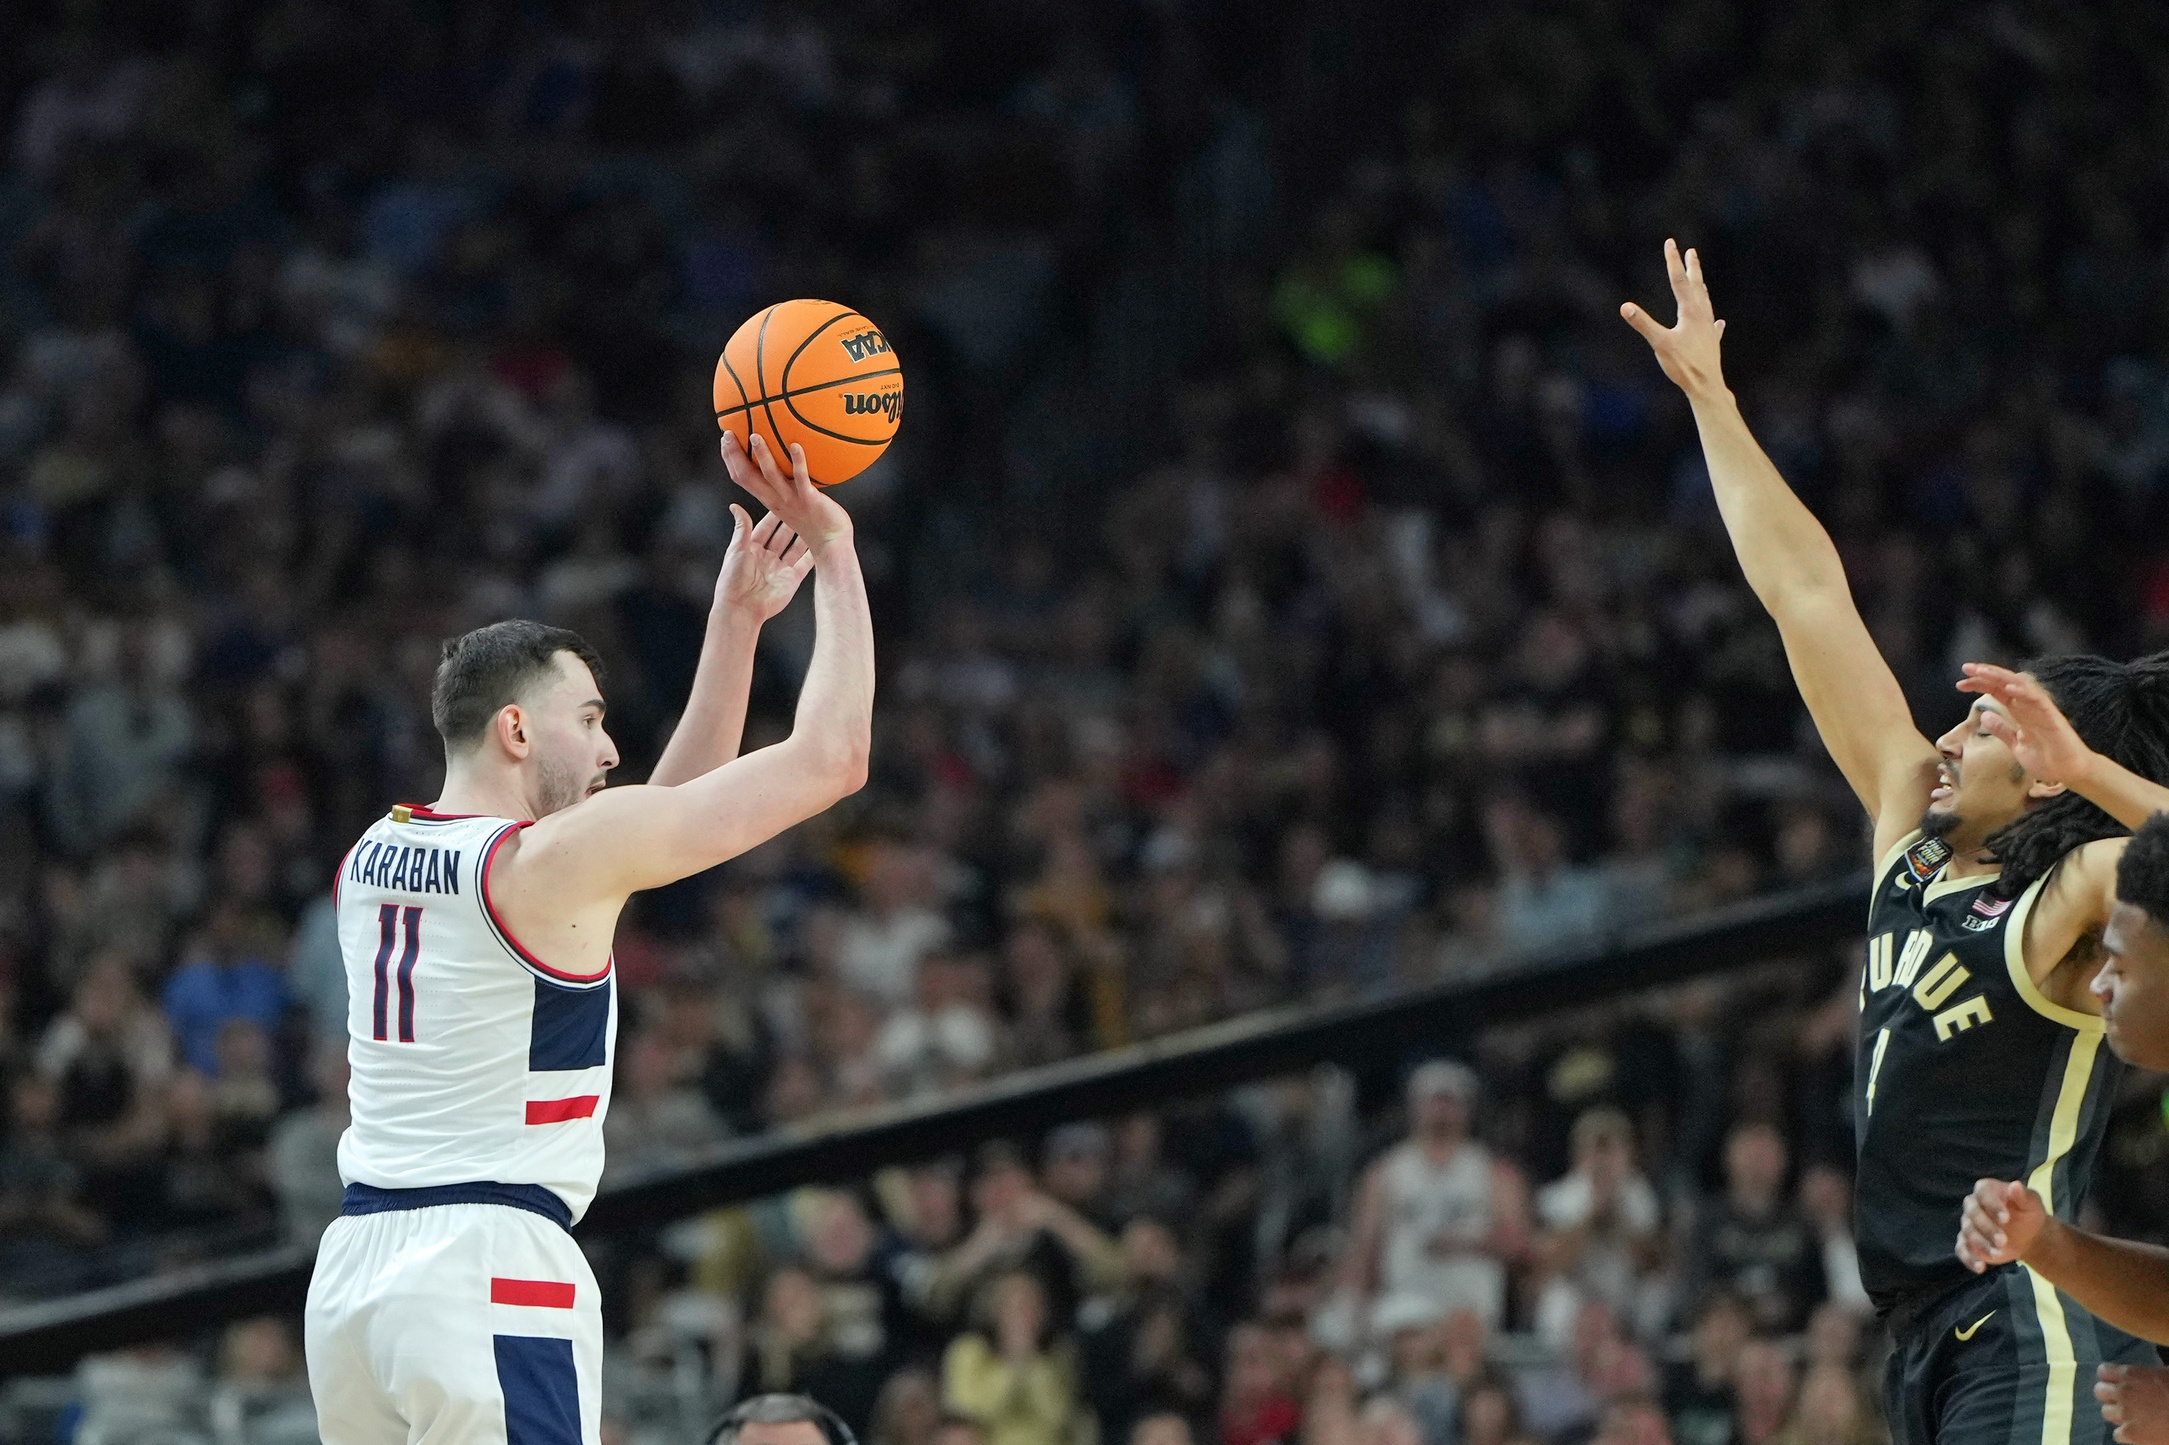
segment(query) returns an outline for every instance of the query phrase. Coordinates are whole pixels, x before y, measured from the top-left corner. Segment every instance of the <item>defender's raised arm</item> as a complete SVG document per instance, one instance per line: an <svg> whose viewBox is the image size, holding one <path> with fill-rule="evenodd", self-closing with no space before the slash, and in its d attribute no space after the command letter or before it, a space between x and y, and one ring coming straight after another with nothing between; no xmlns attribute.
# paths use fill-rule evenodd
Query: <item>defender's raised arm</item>
<svg viewBox="0 0 2169 1445"><path fill-rule="evenodd" d="M1935 783L1938 751L1916 728L1897 681L1878 652L1850 595L1841 560L1827 532L1793 492L1756 442L1722 376L1720 343L1725 323L1715 317L1696 253L1667 240L1664 254L1679 314L1677 324L1667 329L1633 302L1622 306L1622 316L1648 341L1665 373L1686 395L1692 407L1719 509L1749 584L1777 623L1801 694L1832 757L1875 821L1877 857L1914 826Z"/></svg>

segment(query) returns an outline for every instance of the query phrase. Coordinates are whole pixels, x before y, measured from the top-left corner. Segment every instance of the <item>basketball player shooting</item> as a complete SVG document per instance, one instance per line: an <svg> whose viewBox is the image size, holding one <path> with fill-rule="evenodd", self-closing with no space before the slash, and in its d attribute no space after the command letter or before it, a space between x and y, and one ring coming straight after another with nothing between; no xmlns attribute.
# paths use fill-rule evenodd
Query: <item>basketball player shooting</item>
<svg viewBox="0 0 2169 1445"><path fill-rule="evenodd" d="M1963 1203L1979 1179L2025 1179L2059 1219L2082 1207L2106 1123L2115 1070L2091 982L2128 828L2144 818L2115 816L2014 751L1994 688L1933 744L1922 734L1853 602L1836 546L1757 445L1721 373L1721 335L1696 253L1668 241L1664 252L1679 319L1668 329L1631 302L1621 309L1691 405L1720 512L1750 586L1777 623L1799 691L1830 754L1871 817L1876 858L1855 1067L1856 1221L1862 1277L1895 1342L1884 1385L1894 1444L2108 1441L2091 1389L2099 1363L2154 1362L2153 1348L2093 1317L2023 1264L1973 1272L1952 1252ZM2169 782L2169 655L2124 664L2089 656L2037 661L2031 673L2088 748L2150 783Z"/></svg>
<svg viewBox="0 0 2169 1445"><path fill-rule="evenodd" d="M601 1167L617 1015L610 944L628 895L704 871L823 811L864 784L875 664L869 612L848 514L810 482L798 447L787 477L758 436L748 452L727 432L722 451L731 478L768 508L758 525L738 506L690 699L648 785L604 789L619 756L606 731L596 655L575 633L516 620L480 628L445 645L431 700L448 759L442 796L429 807L401 806L370 828L342 863L333 894L348 983L352 1121L339 1147L345 1206L320 1245L306 1310L306 1351L323 1441L338 1445L600 1445L601 1317L596 1283L569 1231L593 1197ZM788 739L738 757L757 632L812 573L817 638Z"/></svg>

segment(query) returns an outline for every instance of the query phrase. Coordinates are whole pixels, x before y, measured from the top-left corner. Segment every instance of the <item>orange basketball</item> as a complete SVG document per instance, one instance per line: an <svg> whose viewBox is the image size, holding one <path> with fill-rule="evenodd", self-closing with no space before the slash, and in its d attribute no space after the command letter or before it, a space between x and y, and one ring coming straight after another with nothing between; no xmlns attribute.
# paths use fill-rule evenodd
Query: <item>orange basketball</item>
<svg viewBox="0 0 2169 1445"><path fill-rule="evenodd" d="M902 367L879 328L849 307L826 301L801 299L778 303L749 318L728 342L714 374L713 397L718 427L735 433L742 444L758 432L774 451L779 466L788 469L790 443L803 447L809 476L817 485L830 486L855 476L878 458L897 432L903 409Z"/></svg>

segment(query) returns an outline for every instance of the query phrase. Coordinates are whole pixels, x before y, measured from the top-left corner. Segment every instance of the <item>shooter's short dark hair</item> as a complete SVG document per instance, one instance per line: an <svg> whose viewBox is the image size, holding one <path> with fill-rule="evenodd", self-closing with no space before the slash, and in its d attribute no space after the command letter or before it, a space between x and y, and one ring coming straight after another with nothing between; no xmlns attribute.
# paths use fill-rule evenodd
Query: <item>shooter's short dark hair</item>
<svg viewBox="0 0 2169 1445"><path fill-rule="evenodd" d="M2169 813L2155 813L2139 828L2126 848L2119 863L2116 882L2118 900L2144 911L2156 926L2169 930Z"/></svg>
<svg viewBox="0 0 2169 1445"><path fill-rule="evenodd" d="M476 743L502 708L518 700L523 690L551 671L558 652L569 652L586 664L600 685L604 670L598 653L575 632L516 618L484 626L445 642L432 687L432 717L449 753L457 753Z"/></svg>

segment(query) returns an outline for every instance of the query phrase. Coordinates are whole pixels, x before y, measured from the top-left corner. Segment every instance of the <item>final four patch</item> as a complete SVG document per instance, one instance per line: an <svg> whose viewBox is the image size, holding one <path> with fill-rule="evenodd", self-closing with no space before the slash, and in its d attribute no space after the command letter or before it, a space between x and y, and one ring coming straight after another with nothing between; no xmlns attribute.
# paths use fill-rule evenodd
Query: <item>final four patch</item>
<svg viewBox="0 0 2169 1445"><path fill-rule="evenodd" d="M1897 876L1897 887L1902 889L1919 886L1928 882L1953 856L1951 848L1940 838L1929 837L1922 839L1907 850L1902 859L1902 867Z"/></svg>

